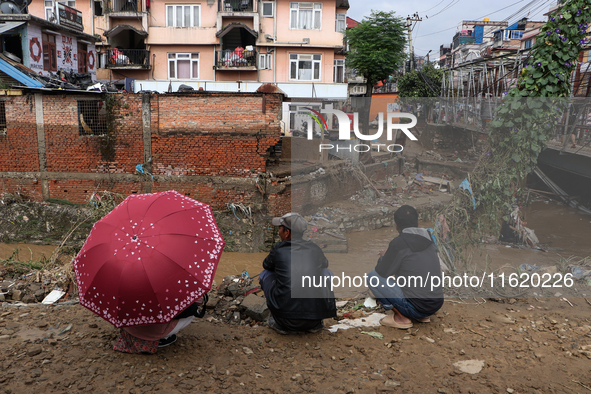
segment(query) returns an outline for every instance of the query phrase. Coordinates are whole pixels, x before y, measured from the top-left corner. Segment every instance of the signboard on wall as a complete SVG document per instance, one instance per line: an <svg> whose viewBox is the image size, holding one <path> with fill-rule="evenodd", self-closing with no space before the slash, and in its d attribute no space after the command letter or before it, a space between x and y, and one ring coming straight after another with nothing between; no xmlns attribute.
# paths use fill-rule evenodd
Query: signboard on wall
<svg viewBox="0 0 591 394"><path fill-rule="evenodd" d="M83 25L82 12L76 9L67 6L61 3L57 3L58 24L81 32L84 30Z"/></svg>

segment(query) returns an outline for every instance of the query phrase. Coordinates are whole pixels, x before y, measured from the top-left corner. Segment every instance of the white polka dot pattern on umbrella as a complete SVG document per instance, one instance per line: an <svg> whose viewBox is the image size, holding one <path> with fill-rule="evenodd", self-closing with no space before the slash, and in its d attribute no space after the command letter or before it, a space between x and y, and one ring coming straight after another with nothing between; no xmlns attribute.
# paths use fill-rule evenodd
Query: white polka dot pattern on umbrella
<svg viewBox="0 0 591 394"><path fill-rule="evenodd" d="M80 296L80 303L117 327L167 322L209 290L224 246L224 242L209 206L174 191L129 196L112 211L95 224L83 247L73 262Z"/></svg>

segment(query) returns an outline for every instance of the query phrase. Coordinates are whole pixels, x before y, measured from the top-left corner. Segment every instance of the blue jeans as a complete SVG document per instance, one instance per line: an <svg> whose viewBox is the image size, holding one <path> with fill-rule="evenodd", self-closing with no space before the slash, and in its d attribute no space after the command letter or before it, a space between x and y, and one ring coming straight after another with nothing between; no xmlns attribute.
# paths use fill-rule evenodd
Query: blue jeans
<svg viewBox="0 0 591 394"><path fill-rule="evenodd" d="M395 308L403 315L410 318L419 319L429 316L422 313L418 312L412 303L406 299L401 288L395 283L388 284L387 278L384 278L378 274L374 269L368 275L368 286L377 299L387 311ZM377 286L372 286L372 283L377 284Z"/></svg>

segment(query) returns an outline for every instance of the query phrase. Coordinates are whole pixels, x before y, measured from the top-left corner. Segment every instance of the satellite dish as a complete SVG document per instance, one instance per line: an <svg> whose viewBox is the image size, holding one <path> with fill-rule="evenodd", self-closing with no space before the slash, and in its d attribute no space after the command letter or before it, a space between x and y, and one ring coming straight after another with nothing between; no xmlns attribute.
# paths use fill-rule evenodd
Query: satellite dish
<svg viewBox="0 0 591 394"><path fill-rule="evenodd" d="M28 13L28 5L30 5L33 0L4 0L0 5L0 12L7 14L24 14Z"/></svg>
<svg viewBox="0 0 591 394"><path fill-rule="evenodd" d="M17 5L11 1L7 1L0 4L0 11L4 14L20 14L21 12L20 8Z"/></svg>

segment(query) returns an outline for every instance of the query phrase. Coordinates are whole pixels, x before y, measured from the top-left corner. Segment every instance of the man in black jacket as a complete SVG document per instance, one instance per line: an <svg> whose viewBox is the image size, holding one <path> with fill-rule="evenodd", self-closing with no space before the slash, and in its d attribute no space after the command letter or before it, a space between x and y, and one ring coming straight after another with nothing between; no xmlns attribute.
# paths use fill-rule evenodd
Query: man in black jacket
<svg viewBox="0 0 591 394"><path fill-rule="evenodd" d="M291 332L317 332L323 328L322 320L336 316L336 307L333 293L330 289L330 280L325 281L323 277L333 275L328 269L328 262L319 246L310 241L303 241L303 234L307 227L307 223L303 217L296 213L289 213L279 218L273 218L272 224L278 227L281 242L277 243L263 262L264 271L260 274L259 279L262 288L265 294L267 305L272 313L269 319L269 326L281 334L287 334ZM318 284L323 281L323 286L313 287L312 283Z"/></svg>
<svg viewBox="0 0 591 394"><path fill-rule="evenodd" d="M379 253L380 257L374 271L368 273L368 284L371 292L387 310L392 310L393 314L387 316L380 321L381 325L404 329L412 327L411 317L420 322L428 322L430 316L440 309L444 300L442 288L439 286L431 288L430 276L441 276L441 271L437 249L428 231L422 228L418 228L418 213L414 208L408 205L404 205L395 212L394 216L396 227L400 235L391 241L387 250Z"/></svg>

